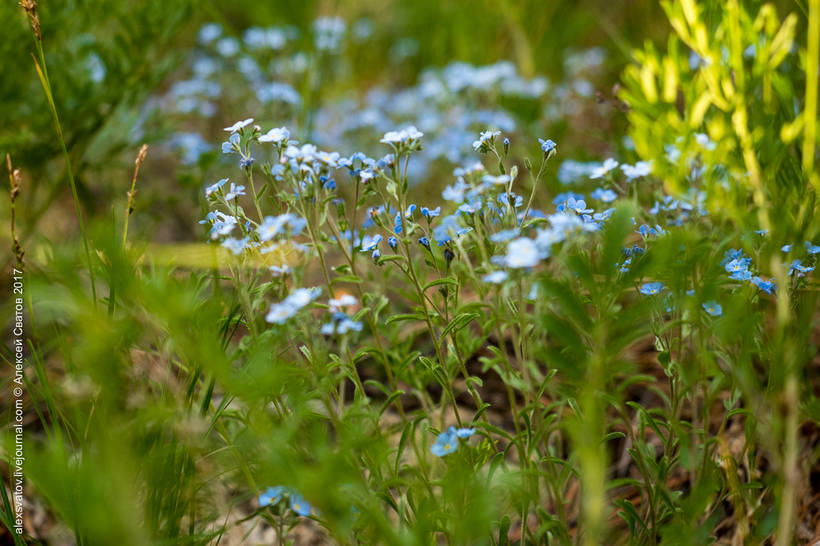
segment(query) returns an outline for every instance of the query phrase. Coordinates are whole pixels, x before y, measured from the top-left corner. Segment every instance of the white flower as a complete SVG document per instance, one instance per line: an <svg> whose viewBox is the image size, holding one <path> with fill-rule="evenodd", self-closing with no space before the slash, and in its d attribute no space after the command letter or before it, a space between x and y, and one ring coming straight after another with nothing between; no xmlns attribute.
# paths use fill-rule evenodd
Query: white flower
<svg viewBox="0 0 820 546"><path fill-rule="evenodd" d="M224 128L224 130L231 133L235 133L247 126L251 124L255 120L252 118L248 118L242 121L238 121L234 124L232 126Z"/></svg>
<svg viewBox="0 0 820 546"><path fill-rule="evenodd" d="M541 254L538 249L534 241L526 237L522 237L514 240L509 243L506 256L504 260L505 265L512 268L524 268L533 267L538 264L541 258Z"/></svg>
<svg viewBox="0 0 820 546"><path fill-rule="evenodd" d="M627 177L627 182L643 176L648 176L651 172L651 161L639 161L634 166L627 164L621 165L621 169Z"/></svg>
<svg viewBox="0 0 820 546"><path fill-rule="evenodd" d="M329 307L334 311L338 311L344 307L353 306L357 305L358 301L354 296L348 294L344 294L338 298L328 300Z"/></svg>
<svg viewBox="0 0 820 546"><path fill-rule="evenodd" d="M285 127L281 127L277 128L270 129L266 134L260 136L258 139L259 142L271 142L277 144L281 144L287 142L290 136L289 130Z"/></svg>
<svg viewBox="0 0 820 546"><path fill-rule="evenodd" d="M483 281L488 283L495 284L500 284L504 282L509 276L507 272L498 270L488 274L483 277Z"/></svg>
<svg viewBox="0 0 820 546"><path fill-rule="evenodd" d="M410 126L406 128L396 131L390 131L384 134L384 136L380 141L380 142L393 145L396 144L407 144L417 142L423 135L423 133L417 130L416 126Z"/></svg>
<svg viewBox="0 0 820 546"><path fill-rule="evenodd" d="M592 171L589 178L594 179L603 178L608 173L620 165L614 158L609 158L604 161L602 165Z"/></svg>

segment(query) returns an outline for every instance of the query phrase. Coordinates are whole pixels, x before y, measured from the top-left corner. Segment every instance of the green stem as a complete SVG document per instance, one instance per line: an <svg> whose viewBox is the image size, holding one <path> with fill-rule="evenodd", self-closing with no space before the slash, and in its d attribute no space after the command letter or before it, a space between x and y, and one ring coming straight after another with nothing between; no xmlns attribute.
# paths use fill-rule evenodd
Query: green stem
<svg viewBox="0 0 820 546"><path fill-rule="evenodd" d="M34 57L35 66L46 96L50 108L66 165L66 169L81 233L88 267L93 302L95 306L97 301L95 277L91 259L90 246L81 207L70 159L53 96L52 90L47 70L42 43L35 36L35 42L40 60L39 64Z"/></svg>

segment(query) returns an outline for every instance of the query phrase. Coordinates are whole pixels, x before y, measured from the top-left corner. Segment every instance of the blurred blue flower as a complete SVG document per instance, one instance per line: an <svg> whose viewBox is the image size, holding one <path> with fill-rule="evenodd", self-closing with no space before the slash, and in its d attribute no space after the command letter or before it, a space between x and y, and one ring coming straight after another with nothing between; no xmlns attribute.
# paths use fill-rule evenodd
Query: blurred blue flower
<svg viewBox="0 0 820 546"><path fill-rule="evenodd" d="M590 179L597 179L605 177L609 172L618 167L619 163L613 158L608 158L589 175Z"/></svg>
<svg viewBox="0 0 820 546"><path fill-rule="evenodd" d="M230 136L229 140L222 143L221 148L223 154L227 154L232 153L238 150L240 139L239 133L234 133Z"/></svg>
<svg viewBox="0 0 820 546"><path fill-rule="evenodd" d="M422 207L421 210L422 215L427 218L430 219L440 216L441 207L439 206L434 209L430 209L427 207Z"/></svg>
<svg viewBox="0 0 820 546"><path fill-rule="evenodd" d="M459 438L466 439L476 432L474 428L460 428L450 427L438 436L436 441L431 448L432 453L437 456L441 457L455 451L458 447L458 442Z"/></svg>
<svg viewBox="0 0 820 546"><path fill-rule="evenodd" d="M279 502L286 491L286 488L279 486L272 487L268 487L259 497L259 503L262 507L271 505Z"/></svg>
<svg viewBox="0 0 820 546"><path fill-rule="evenodd" d="M609 189L597 188L589 195L594 199L602 201L605 203L609 203L617 199L617 194L613 190Z"/></svg>
<svg viewBox="0 0 820 546"><path fill-rule="evenodd" d="M507 254L504 260L505 265L512 268L526 268L535 267L542 258L542 254L533 240L526 237L521 237L510 242L507 248Z"/></svg>
<svg viewBox="0 0 820 546"><path fill-rule="evenodd" d="M225 239L221 245L230 250L233 254L237 255L241 254L243 250L247 247L250 239L246 237L242 239L230 238Z"/></svg>
<svg viewBox="0 0 820 546"><path fill-rule="evenodd" d="M282 302L272 305L266 316L266 321L275 324L283 324L297 312L319 296L321 293L321 288L316 287L314 288L299 288L286 297Z"/></svg>
<svg viewBox="0 0 820 546"><path fill-rule="evenodd" d="M376 249L383 237L379 234L372 235L364 235L362 239L361 250L363 252L371 251Z"/></svg>
<svg viewBox="0 0 820 546"><path fill-rule="evenodd" d="M321 333L325 335L331 335L336 334L343 335L351 331L361 331L363 327L361 322L354 321L348 317L345 313L338 311L333 313L330 321L322 325L321 329Z"/></svg>
<svg viewBox="0 0 820 546"><path fill-rule="evenodd" d="M752 272L747 269L736 271L731 274L729 278L733 280L744 281L752 279Z"/></svg>
<svg viewBox="0 0 820 546"><path fill-rule="evenodd" d="M627 164L621 165L621 169L624 173L628 182L640 177L651 175L651 161L639 161L634 166Z"/></svg>
<svg viewBox="0 0 820 546"><path fill-rule="evenodd" d="M765 280L758 276L756 276L751 279L751 282L761 290L765 292L770 295L772 294L776 287L776 286L773 282Z"/></svg>
<svg viewBox="0 0 820 546"><path fill-rule="evenodd" d="M228 191L225 195L225 200L230 201L239 196L246 195L245 191L245 187L241 185L238 186L233 183L231 183Z"/></svg>
<svg viewBox="0 0 820 546"><path fill-rule="evenodd" d="M224 184L230 179L224 178L213 184L205 188L205 196L210 197L214 193L221 189Z"/></svg>
<svg viewBox="0 0 820 546"><path fill-rule="evenodd" d="M739 257L729 260L724 266L724 268L728 273L733 274L742 272L748 269L748 267L751 263L751 258L745 257Z"/></svg>
<svg viewBox="0 0 820 546"><path fill-rule="evenodd" d="M488 237L490 241L496 243L506 242L511 240L519 235L519 229L510 229L494 233Z"/></svg>
<svg viewBox="0 0 820 546"><path fill-rule="evenodd" d="M640 292L645 295L654 295L660 293L664 288L664 283L660 282L651 282L643 284L640 288Z"/></svg>
<svg viewBox="0 0 820 546"><path fill-rule="evenodd" d="M484 276L482 280L487 283L495 284L499 284L504 282L509 276L507 272L499 270L500 271L495 271Z"/></svg>
<svg viewBox="0 0 820 546"><path fill-rule="evenodd" d="M803 266L801 260L795 259L790 265L788 274L791 275L795 272L798 272L798 275L801 276L805 274L814 270L814 266Z"/></svg>
<svg viewBox="0 0 820 546"><path fill-rule="evenodd" d="M710 301L702 304L703 309L711 316L716 317L722 315L722 306L714 301Z"/></svg>
<svg viewBox="0 0 820 546"><path fill-rule="evenodd" d="M310 515L312 507L304 498L301 494L295 492L290 494L290 508L296 513L301 516L306 517Z"/></svg>
<svg viewBox="0 0 820 546"><path fill-rule="evenodd" d="M542 150L545 156L549 156L551 154L556 150L557 144L553 140L549 139L544 140L539 138L539 142Z"/></svg>

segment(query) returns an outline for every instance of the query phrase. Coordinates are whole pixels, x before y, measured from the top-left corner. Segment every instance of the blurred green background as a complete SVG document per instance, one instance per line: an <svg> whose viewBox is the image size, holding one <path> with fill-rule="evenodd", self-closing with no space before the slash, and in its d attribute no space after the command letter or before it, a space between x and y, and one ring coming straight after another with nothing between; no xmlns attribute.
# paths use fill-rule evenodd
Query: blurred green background
<svg viewBox="0 0 820 546"><path fill-rule="evenodd" d="M509 59L523 77L544 76L551 82L560 82L564 76L567 52L602 47L608 58L596 71L595 89L611 99L613 86L629 57L630 49L647 39L662 40L668 29L660 6L656 2L550 1L385 2L381 1L331 2L282 1L245 3L150 0L135 2L95 0L43 2L38 7L50 78L84 208L92 218L110 218L112 204L121 210L137 151L144 141L151 145L136 206L141 219L132 226L140 238L187 239L199 214L196 193L203 183L210 163L204 161L202 169L179 169L175 158L154 147L192 122L151 112L150 102L184 77L202 25L213 21L223 26L223 35L241 38L248 27L291 26L299 30L293 50L311 50L311 25L318 16L339 16L347 23L349 36L358 21L367 32L363 40L346 40L345 71L320 90L322 104L348 94L363 96L373 84L396 89L414 84L422 71L460 61L481 65ZM4 76L0 82L0 152L10 154L15 167L22 168L25 183L20 196L19 231L26 237L35 232L54 240L77 234L58 138L33 64L34 42L24 13L14 1L0 6L5 36L0 45ZM611 138L612 125L623 127L623 115L615 109L600 133L558 118L543 129L569 153L573 144L582 155L598 156ZM248 114L263 118L260 114L240 105L221 109L197 130L215 148L223 138L222 127ZM236 77L231 91L223 82L223 95L247 93L248 84ZM1 215L5 221L8 207L3 205ZM104 66L104 78L94 72Z"/></svg>

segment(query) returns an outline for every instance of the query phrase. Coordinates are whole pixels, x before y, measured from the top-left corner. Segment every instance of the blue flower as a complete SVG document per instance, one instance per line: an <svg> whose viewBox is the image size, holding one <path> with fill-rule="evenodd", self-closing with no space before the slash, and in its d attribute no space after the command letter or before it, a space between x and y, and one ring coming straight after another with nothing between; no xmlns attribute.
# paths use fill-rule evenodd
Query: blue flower
<svg viewBox="0 0 820 546"><path fill-rule="evenodd" d="M590 194L592 198L602 201L605 203L609 203L617 199L617 194L613 190L609 189L597 188Z"/></svg>
<svg viewBox="0 0 820 546"><path fill-rule="evenodd" d="M722 315L722 306L714 301L710 301L702 304L703 309L711 316L716 317Z"/></svg>
<svg viewBox="0 0 820 546"><path fill-rule="evenodd" d="M549 156L556 150L557 144L553 140L549 139L544 140L539 138L539 142L542 150L545 156Z"/></svg>
<svg viewBox="0 0 820 546"><path fill-rule="evenodd" d="M290 508L296 513L301 516L305 517L310 515L312 507L304 498L301 494L293 492L290 496Z"/></svg>
<svg viewBox="0 0 820 546"><path fill-rule="evenodd" d="M748 269L748 267L751 263L751 258L745 257L739 257L730 260L724 265L724 269L729 273L733 274L742 272Z"/></svg>
<svg viewBox="0 0 820 546"><path fill-rule="evenodd" d="M445 187L442 193L443 200L444 199L451 202L462 203L465 197L465 192L468 188L468 185L463 180L459 180L452 185Z"/></svg>
<svg viewBox="0 0 820 546"><path fill-rule="evenodd" d="M584 200L577 200L570 196L566 203L566 209L572 210L578 214L588 214L594 211L592 209L587 209L586 206L587 206Z"/></svg>
<svg viewBox="0 0 820 546"><path fill-rule="evenodd" d="M371 251L377 248L378 245L382 239L382 235L377 234L372 236L368 235L364 235L362 239L361 250L363 252Z"/></svg>
<svg viewBox="0 0 820 546"><path fill-rule="evenodd" d="M321 292L321 288L316 287L311 289L303 288L299 288L286 297L282 302L272 305L266 317L267 322L278 324L283 324L297 312L319 296Z"/></svg>
<svg viewBox="0 0 820 546"><path fill-rule="evenodd" d="M494 140L495 137L502 133L499 131L489 131L489 130L480 133L479 139L472 143L473 148L475 151L479 151L486 152L489 148L490 143Z"/></svg>
<svg viewBox="0 0 820 546"><path fill-rule="evenodd" d="M761 290L765 292L770 295L772 294L776 287L776 286L773 282L765 280L758 276L756 276L751 279L751 282Z"/></svg>
<svg viewBox="0 0 820 546"><path fill-rule="evenodd" d="M499 243L504 242L511 240L519 235L519 230L515 229L511 229L507 230L504 230L493 234L489 236L490 241L495 243Z"/></svg>
<svg viewBox="0 0 820 546"><path fill-rule="evenodd" d="M500 271L495 271L484 276L482 280L487 283L496 284L500 284L504 282L509 276L507 272L499 270Z"/></svg>
<svg viewBox="0 0 820 546"><path fill-rule="evenodd" d="M422 215L427 218L430 219L440 216L441 207L439 206L434 209L430 209L427 207L422 207L421 210Z"/></svg>
<svg viewBox="0 0 820 546"><path fill-rule="evenodd" d="M791 251L792 245L790 244L786 244L781 247L781 251L787 253Z"/></svg>
<svg viewBox="0 0 820 546"><path fill-rule="evenodd" d="M795 259L790 265L788 274L791 275L796 271L798 272L798 276L801 276L805 274L814 270L814 266L803 266L801 260Z"/></svg>
<svg viewBox="0 0 820 546"><path fill-rule="evenodd" d="M268 487L259 497L259 503L261 507L277 504L281 499L286 490L283 486L276 486L274 487Z"/></svg>
<svg viewBox="0 0 820 546"><path fill-rule="evenodd" d="M290 214L285 214L278 216L266 216L257 229L257 233L259 237L260 241L264 242L270 240L283 231L290 220L291 216Z"/></svg>
<svg viewBox="0 0 820 546"><path fill-rule="evenodd" d="M747 269L736 271L731 274L729 278L733 280L744 281L752 279L752 272Z"/></svg>
<svg viewBox="0 0 820 546"><path fill-rule="evenodd" d="M240 137L238 133L232 133L228 141L222 143L221 149L223 154L228 154L238 150L239 147Z"/></svg>
<svg viewBox="0 0 820 546"><path fill-rule="evenodd" d="M815 255L819 253L820 253L820 246L814 245L810 242L805 240L804 245L805 247L807 252L811 255Z"/></svg>
<svg viewBox="0 0 820 546"><path fill-rule="evenodd" d="M500 185L498 186L507 185L511 179L509 175L505 174L495 176L488 174L482 177L482 182L485 186L490 187L494 185Z"/></svg>
<svg viewBox="0 0 820 546"><path fill-rule="evenodd" d="M328 335L336 334L343 335L351 331L361 331L363 326L361 322L354 321L342 312L338 311L333 313L330 321L322 325L321 330L321 334Z"/></svg>
<svg viewBox="0 0 820 546"><path fill-rule="evenodd" d="M664 288L664 283L660 282L651 282L643 284L640 288L640 292L645 295L654 295L660 293Z"/></svg>
<svg viewBox="0 0 820 546"><path fill-rule="evenodd" d="M246 237L242 239L228 238L222 242L222 246L230 250L233 254L237 255L241 254L243 250L247 247L250 239Z"/></svg>
<svg viewBox="0 0 820 546"><path fill-rule="evenodd" d="M238 186L233 183L231 183L229 191L225 195L225 200L230 201L239 196L246 195L245 191L245 187L241 185Z"/></svg>
<svg viewBox="0 0 820 546"><path fill-rule="evenodd" d="M475 433L475 429L449 427L449 428L438 436L436 441L431 448L432 453L437 456L441 457L450 453L456 450L458 446L458 442L459 438L465 439L468 438Z"/></svg>
<svg viewBox="0 0 820 546"><path fill-rule="evenodd" d="M224 178L213 184L206 187L205 192L205 197L210 197L214 193L220 190L225 183L230 179Z"/></svg>
<svg viewBox="0 0 820 546"><path fill-rule="evenodd" d="M536 266L543 257L542 253L536 244L532 239L525 237L521 237L510 242L507 249L507 254L504 260L505 265L512 268L527 268Z"/></svg>
<svg viewBox="0 0 820 546"><path fill-rule="evenodd" d="M430 249L430 245L429 240L426 236L423 236L418 240L419 244L420 244L428 249Z"/></svg>
<svg viewBox="0 0 820 546"><path fill-rule="evenodd" d="M564 192L556 195L552 202L556 205L559 205L564 203L570 199L580 200L584 200L584 195L572 192Z"/></svg>
<svg viewBox="0 0 820 546"><path fill-rule="evenodd" d="M723 259L719 265L724 266L731 261L743 258L745 253L740 249L731 249L726 251ZM750 259L747 264L750 263Z"/></svg>
<svg viewBox="0 0 820 546"><path fill-rule="evenodd" d="M397 245L397 241L396 237L392 236L388 238L388 245L393 249L395 249Z"/></svg>

